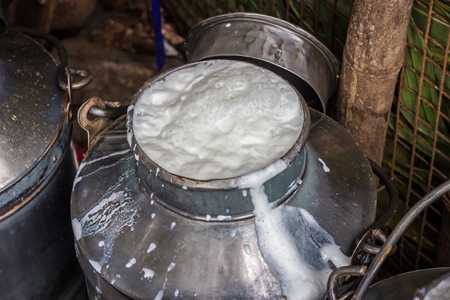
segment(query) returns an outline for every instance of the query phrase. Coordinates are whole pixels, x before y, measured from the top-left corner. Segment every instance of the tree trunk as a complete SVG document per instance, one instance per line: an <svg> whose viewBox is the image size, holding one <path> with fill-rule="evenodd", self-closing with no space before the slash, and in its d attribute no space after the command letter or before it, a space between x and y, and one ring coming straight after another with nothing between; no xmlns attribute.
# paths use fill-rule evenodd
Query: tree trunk
<svg viewBox="0 0 450 300"><path fill-rule="evenodd" d="M389 112L392 104L397 78L404 59L407 32L413 0L355 0L350 20L344 52L340 86L336 105L335 118L340 124L344 126L369 158L380 164L382 159Z"/></svg>

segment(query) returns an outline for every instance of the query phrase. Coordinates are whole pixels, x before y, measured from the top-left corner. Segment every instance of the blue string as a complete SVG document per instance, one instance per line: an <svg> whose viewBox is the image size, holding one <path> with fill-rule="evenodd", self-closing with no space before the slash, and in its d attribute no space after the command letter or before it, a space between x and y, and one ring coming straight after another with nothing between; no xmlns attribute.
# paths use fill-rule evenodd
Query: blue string
<svg viewBox="0 0 450 300"><path fill-rule="evenodd" d="M164 43L164 39L162 33L162 22L160 6L160 0L151 0L151 2L153 21L155 38L156 52L156 62L159 72L163 68L165 60Z"/></svg>

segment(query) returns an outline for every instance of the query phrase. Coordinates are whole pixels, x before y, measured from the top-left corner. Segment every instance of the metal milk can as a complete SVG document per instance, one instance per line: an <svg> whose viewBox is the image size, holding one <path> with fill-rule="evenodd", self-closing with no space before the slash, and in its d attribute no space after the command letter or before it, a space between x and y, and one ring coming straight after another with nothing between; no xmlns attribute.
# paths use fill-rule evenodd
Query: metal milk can
<svg viewBox="0 0 450 300"><path fill-rule="evenodd" d="M70 147L70 139L71 133L69 95L67 88L78 88L87 84L91 78L87 72L72 70L68 71L87 77L76 84L67 83L64 73L67 63L62 46L57 40L50 36L41 36L56 44L60 54L60 70L50 54L38 43L23 33L7 27L1 15L0 18L0 209L0 299L72 299L79 291L83 283L83 275L78 265L73 247L73 236L70 225L69 196L76 169L76 163Z"/></svg>
<svg viewBox="0 0 450 300"><path fill-rule="evenodd" d="M74 182L72 198L72 219L80 263L86 275L90 298L111 299L146 299L175 298L179 295L194 299L226 299L236 297L240 299L278 299L283 297L281 285L258 250L258 240L255 229L252 203L247 191L238 189L238 178L202 181L176 176L159 167L146 156L131 135L131 148L128 142L126 122L123 116L96 136ZM320 112L306 109L310 116L310 132L305 131L294 146L283 159L290 165L287 169L264 184L264 188L271 202L275 205L307 210L332 237L346 255L351 255L355 245L355 239L370 227L374 219L375 189L369 164L359 149L341 127ZM290 222L292 233L301 227L298 222ZM327 173L321 160L333 171ZM153 80L163 79L162 75ZM132 119L132 109L128 116ZM296 217L287 215L287 219Z"/></svg>
<svg viewBox="0 0 450 300"><path fill-rule="evenodd" d="M112 122L105 119L87 117L92 109L115 109L113 104L94 97L88 100L79 111L79 123L89 132L91 144L74 180L71 209L72 221L79 261L85 273L90 299L175 299L181 297L191 299L286 299L279 277L261 253L249 190L239 188L239 177L216 180L194 180L172 174L156 164L143 152L132 131L133 105L144 91L178 69L174 69L150 79L136 94L126 115ZM309 245L325 244L333 239L347 257L360 250L360 237L374 226L376 199L376 190L370 164L356 144L341 126L322 113L306 105L303 93L315 94L311 105L323 110L336 85L337 63L322 45L311 54L306 53L288 62L287 57L293 56L279 42L280 51L267 44L260 49L269 49L270 57L263 52L265 58L242 55L241 49L236 55L213 55L212 59L233 59L247 61L272 70L296 87L302 104L305 123L297 141L282 159L289 167L264 183L264 189L272 206L285 211L286 225L302 254L314 269L323 267L308 250ZM276 20L275 26L288 40L301 42L295 49L301 52L321 43L296 27L295 32L281 28ZM316 235L305 226L306 218L301 216L300 210L306 210L328 234ZM209 59L207 54L195 55L202 48L194 37L195 48L187 39L188 56L197 59ZM273 32L269 25L272 20L265 22L265 31L254 25L250 18L247 26L257 29L250 40L255 42L266 37L255 33ZM242 39L238 28L231 33L241 38L227 37L228 44L237 45ZM233 15L219 22L223 30L234 26ZM208 36L210 32L195 31L202 26L208 27L208 19L189 35ZM321 75L313 74L317 69L303 69L320 65ZM294 60L308 62L299 69ZM279 64L275 65L270 62L272 55ZM179 68L188 68L200 61ZM211 43L218 41L218 36Z"/></svg>

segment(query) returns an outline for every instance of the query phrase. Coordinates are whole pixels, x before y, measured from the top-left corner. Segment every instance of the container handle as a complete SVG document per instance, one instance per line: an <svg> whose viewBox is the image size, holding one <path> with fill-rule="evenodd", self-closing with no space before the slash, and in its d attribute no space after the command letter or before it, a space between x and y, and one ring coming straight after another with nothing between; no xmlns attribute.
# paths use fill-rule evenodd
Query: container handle
<svg viewBox="0 0 450 300"><path fill-rule="evenodd" d="M346 279L348 282L350 278L354 276L363 276L367 267L371 260L371 256L377 255L381 250L387 239L386 236L382 230L388 223L395 213L399 202L397 190L388 175L383 170L383 169L370 159L368 159L373 173L379 178L381 183L385 186L389 196L389 202L387 207L382 214L362 236L357 242L357 245L353 253L350 267L346 267L337 268L331 273L327 290L329 299L339 299L335 293L337 282L337 278L345 277L342 274L346 273ZM362 268L360 274L351 274L345 272L356 272L357 269L349 268L351 267ZM396 247L394 244L389 254L394 254Z"/></svg>
<svg viewBox="0 0 450 300"><path fill-rule="evenodd" d="M25 27L15 27L15 29L22 33L30 36L44 39L48 42L57 50L59 62L57 73L57 83L60 88L68 93L68 95L65 99L64 107L67 117L67 121L70 125L72 121L72 90L80 89L91 83L93 79L93 74L87 70L71 68L67 67L67 54L64 45L54 36L45 32ZM72 81L72 76L79 77L82 79L78 81Z"/></svg>
<svg viewBox="0 0 450 300"><path fill-rule="evenodd" d="M98 133L108 126L116 118L126 113L127 106L121 106L121 102L117 102L107 101L95 96L88 99L80 108L78 112L78 121L81 127L87 132L88 136L88 142L89 146L94 143L96 137Z"/></svg>

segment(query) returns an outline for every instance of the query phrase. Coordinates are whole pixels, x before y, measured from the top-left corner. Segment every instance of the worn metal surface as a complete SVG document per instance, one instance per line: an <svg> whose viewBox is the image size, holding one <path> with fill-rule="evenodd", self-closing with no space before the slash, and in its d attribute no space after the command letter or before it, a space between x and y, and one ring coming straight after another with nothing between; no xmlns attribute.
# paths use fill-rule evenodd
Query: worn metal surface
<svg viewBox="0 0 450 300"><path fill-rule="evenodd" d="M192 28L186 37L185 50L189 62L224 57L237 60L246 60L259 65L258 61L265 67L277 73L279 71L289 75L282 76L299 90L310 106L321 111L325 111L329 99L337 87L339 71L339 67L336 59L330 51L312 35L294 25L279 19L263 15L251 13L234 13L212 17L203 21ZM320 99L315 98L316 94Z"/></svg>
<svg viewBox="0 0 450 300"><path fill-rule="evenodd" d="M72 180L75 173L75 164L73 156L67 146L59 157L45 181L35 187L34 191L26 196L23 203L7 212L7 216L0 214L0 238L1 242L0 251L0 294L2 299L72 299L83 284L83 275L77 261L73 245L73 237L70 224L70 203L69 198Z"/></svg>
<svg viewBox="0 0 450 300"><path fill-rule="evenodd" d="M234 220L211 215L215 218L201 220L178 214L164 205L164 199L160 198L142 182L137 173L135 155L128 146L125 121L120 120L102 134L90 150L80 167L74 183L71 208L80 262L90 284L90 296L109 299L154 298L162 289L166 298L175 297L176 290L186 298L221 299L229 297L267 299L281 295L280 283L276 280L259 252L253 217ZM301 184L290 198L282 204L292 208L301 207L310 212L321 226L330 233L345 254L351 255L357 237L373 223L376 203L375 187L369 165L362 153L345 131L329 118L311 109L311 130L305 146L306 156L306 166ZM185 190L179 184L174 182L168 189ZM323 159L331 172L325 172L319 158ZM247 254L245 246L251 249L251 255ZM150 276L149 270L155 271L154 276Z"/></svg>
<svg viewBox="0 0 450 300"><path fill-rule="evenodd" d="M67 99L65 93L58 86L56 63L44 48L29 38L11 29L2 27L0 31L0 112L0 199L0 294L2 299L65 299L75 297L83 283L83 275L76 261L70 225L70 190L76 167L73 154L70 150L70 134L71 130L63 104Z"/></svg>

